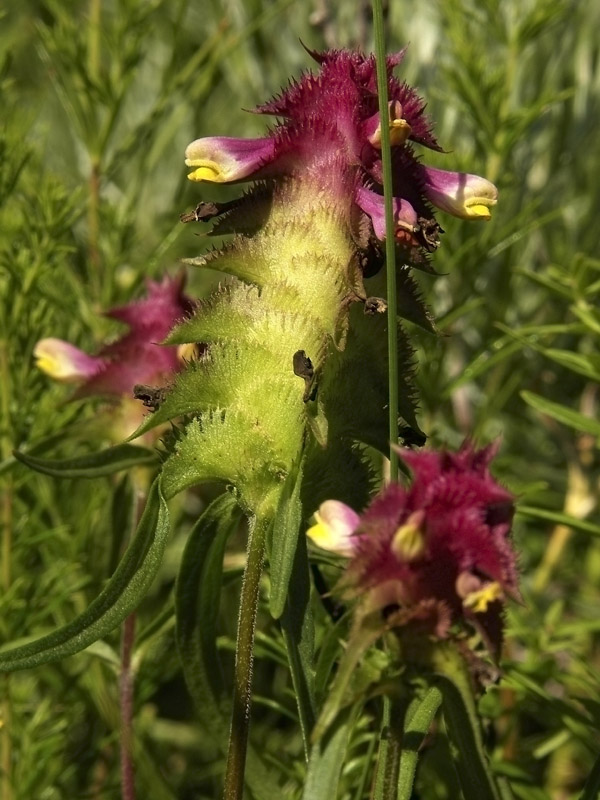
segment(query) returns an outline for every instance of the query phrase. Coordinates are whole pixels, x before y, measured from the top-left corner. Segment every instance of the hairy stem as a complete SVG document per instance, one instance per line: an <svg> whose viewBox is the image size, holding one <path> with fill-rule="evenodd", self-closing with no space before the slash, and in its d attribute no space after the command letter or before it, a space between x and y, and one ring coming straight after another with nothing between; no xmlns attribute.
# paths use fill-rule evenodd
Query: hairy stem
<svg viewBox="0 0 600 800"><path fill-rule="evenodd" d="M119 683L119 696L121 719L120 757L121 769L121 792L122 800L135 800L135 775L132 755L133 735L133 705L134 677L131 667L131 658L135 636L136 613L134 612L127 617L122 626L121 649L121 669Z"/></svg>
<svg viewBox="0 0 600 800"><path fill-rule="evenodd" d="M122 800L135 800L136 796L135 787L135 772L133 758L133 724L134 702L134 684L135 676L131 666L135 637L136 613L132 612L124 621L121 631L121 657L119 681L119 702L121 722L120 741L121 792ZM147 492L145 488L145 483L137 475L134 479L134 512L132 516L132 525L129 540L133 537L143 513L147 499Z"/></svg>
<svg viewBox="0 0 600 800"><path fill-rule="evenodd" d="M384 18L382 0L373 0L373 13L379 106L381 125L381 147L385 209L386 239L387 310L388 332L388 378L389 394L388 409L390 446L396 444L398 437L398 352L397 329L397 307L394 226L391 153L389 125L384 123L389 119L386 59L384 28ZM390 453L390 481L396 481L398 477L398 456L392 447Z"/></svg>
<svg viewBox="0 0 600 800"><path fill-rule="evenodd" d="M253 661L253 650L260 582L264 561L266 533L268 526L268 521L260 517L255 517L249 532L247 551L247 560L242 585L238 626L231 726L224 789L224 800L241 800L243 794L244 774L250 719Z"/></svg>

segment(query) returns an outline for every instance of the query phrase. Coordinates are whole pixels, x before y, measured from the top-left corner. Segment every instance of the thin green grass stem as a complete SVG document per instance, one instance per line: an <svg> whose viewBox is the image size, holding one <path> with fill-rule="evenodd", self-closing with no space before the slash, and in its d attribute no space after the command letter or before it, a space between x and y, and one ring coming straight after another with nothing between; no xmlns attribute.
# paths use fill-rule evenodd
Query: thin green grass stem
<svg viewBox="0 0 600 800"><path fill-rule="evenodd" d="M396 445L398 436L398 361L396 277L392 180L392 169L389 125L384 123L389 119L386 57L382 0L373 0L373 14L379 109L381 124L381 146L385 210L386 245L385 250L387 285L388 357L388 370L389 398L388 402L390 453L390 481L396 481L398 477L398 456L391 445Z"/></svg>
<svg viewBox="0 0 600 800"><path fill-rule="evenodd" d="M269 524L268 520L257 516L249 531L247 551L247 560L242 585L238 626L231 726L224 787L224 800L242 800L243 794L245 765L250 719L253 661L253 647L261 577L265 553L266 533Z"/></svg>

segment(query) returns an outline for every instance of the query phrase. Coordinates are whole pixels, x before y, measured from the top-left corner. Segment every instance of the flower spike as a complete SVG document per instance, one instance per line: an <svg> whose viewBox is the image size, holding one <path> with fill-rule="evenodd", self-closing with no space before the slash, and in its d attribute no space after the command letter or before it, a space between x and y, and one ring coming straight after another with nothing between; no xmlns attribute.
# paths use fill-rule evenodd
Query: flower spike
<svg viewBox="0 0 600 800"><path fill-rule="evenodd" d="M290 83L279 95L256 109L259 113L275 115L280 119L266 137L248 140L224 137L201 138L191 143L185 152L185 164L191 168L189 180L221 183L312 175L318 185L337 191L339 201L355 186L353 201L371 220L375 237L383 239L383 199L381 149L381 121L377 101L375 56L347 50L308 51L320 67L316 75L308 72ZM432 126L425 113L425 103L411 87L398 81L392 73L404 55L403 51L387 58L389 104L388 119L392 149L397 241L416 264L426 262L428 253L437 247L440 228L433 216L431 204L465 219L490 219L490 207L497 201L497 190L489 181L472 174L448 172L423 166L413 150L415 144L442 152L432 132ZM359 232L365 217L355 216Z"/></svg>
<svg viewBox="0 0 600 800"><path fill-rule="evenodd" d="M392 483L380 493L362 515L351 522L351 534L345 534L343 523L338 524L335 514L325 514L331 501L322 504L316 517L320 526L328 528L328 535L336 540L336 551L350 557L346 573L337 588L347 595L359 597L363 615L396 608L398 624L404 626L416 622L422 627L429 619L428 632L439 638L448 636L451 623L469 623L479 630L494 656L498 655L501 643L503 602L507 596L518 596L515 557L509 538L513 507L513 497L491 477L488 467L495 450L491 448L477 450L467 442L458 453L429 451L400 451L415 476L409 489Z"/></svg>

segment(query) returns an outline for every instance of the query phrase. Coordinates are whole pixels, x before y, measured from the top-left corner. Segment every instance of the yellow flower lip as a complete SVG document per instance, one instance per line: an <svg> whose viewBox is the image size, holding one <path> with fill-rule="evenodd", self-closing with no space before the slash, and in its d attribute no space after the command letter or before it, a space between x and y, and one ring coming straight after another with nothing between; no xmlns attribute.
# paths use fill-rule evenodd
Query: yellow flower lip
<svg viewBox="0 0 600 800"><path fill-rule="evenodd" d="M69 343L62 340L50 337L38 341L33 352L37 368L55 380L66 383L76 383L92 376L99 370L100 366L98 360L90 356Z"/></svg>
<svg viewBox="0 0 600 800"><path fill-rule="evenodd" d="M188 179L195 182L206 181L218 183L222 183L228 181L221 166L213 161L198 159L186 159L184 164L188 167L195 167L196 169L192 172L188 173Z"/></svg>
<svg viewBox="0 0 600 800"><path fill-rule="evenodd" d="M401 118L399 119L395 119L390 122L390 142L391 146L401 146L407 141L412 132L412 128L408 122L405 119Z"/></svg>
<svg viewBox="0 0 600 800"><path fill-rule="evenodd" d="M397 557L405 561L413 561L421 557L425 551L426 547L425 536L422 527L425 515L423 511L421 510L415 512L408 518L406 522L397 529L392 540L391 549Z"/></svg>
<svg viewBox="0 0 600 800"><path fill-rule="evenodd" d="M496 204L498 199L498 190L494 184L482 177L472 174L447 171L429 167L422 167L425 179L425 192L427 199L439 208L457 217L468 220L480 220L487 221L492 218L490 208Z"/></svg>
<svg viewBox="0 0 600 800"><path fill-rule="evenodd" d="M489 198L475 198L469 202L465 203L464 210L465 215L472 219L476 218L481 219L486 221L491 219L491 214L490 207L496 204L497 200Z"/></svg>
<svg viewBox="0 0 600 800"><path fill-rule="evenodd" d="M185 166L194 168L187 178L193 181L206 181L216 183L227 183L246 179L271 160L275 151L274 140L270 137L255 139L244 139L229 137L204 137L193 141L187 147L185 153Z"/></svg>
<svg viewBox="0 0 600 800"><path fill-rule="evenodd" d="M495 601L502 600L504 596L502 588L497 581L493 581L484 585L480 588L467 594L463 601L463 605L467 608L471 609L474 613L485 613L489 605Z"/></svg>
<svg viewBox="0 0 600 800"><path fill-rule="evenodd" d="M352 536L359 522L359 516L349 507L337 500L329 500L324 502L314 514L315 524L307 530L308 537L320 548L348 557L354 552L354 544Z"/></svg>
<svg viewBox="0 0 600 800"><path fill-rule="evenodd" d="M389 119L390 145L394 147L404 145L412 133L412 127L402 115L403 113L402 105L397 101L389 103ZM381 123L379 122L374 132L369 137L369 142L379 150L381 147Z"/></svg>

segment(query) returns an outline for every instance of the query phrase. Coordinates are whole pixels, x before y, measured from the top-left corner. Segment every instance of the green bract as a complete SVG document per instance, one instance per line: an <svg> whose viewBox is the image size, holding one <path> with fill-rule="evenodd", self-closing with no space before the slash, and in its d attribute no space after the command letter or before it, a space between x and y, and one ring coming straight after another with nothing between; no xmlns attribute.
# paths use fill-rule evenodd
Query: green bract
<svg viewBox="0 0 600 800"><path fill-rule="evenodd" d="M171 419L190 417L163 468L163 484L168 497L202 480L218 479L235 484L242 505L250 512L272 513L285 478L307 451L306 478L320 496L322 484L338 488L347 497L364 497L369 485L354 442L361 441L387 449L386 415L387 371L384 318L379 315L364 315L365 290L359 252L349 220L349 203L341 203L312 177L306 180L285 179L268 187L272 193L269 213L263 226L254 234L237 234L225 249L194 260L197 264L231 274L231 278L168 336L167 344L203 343L207 346L203 356L178 375L158 410L147 417L138 434ZM411 371L410 350L402 334L403 416L415 426L408 379ZM359 483L347 485L353 463ZM256 191L263 197L264 185Z"/></svg>

